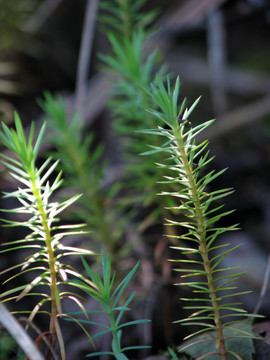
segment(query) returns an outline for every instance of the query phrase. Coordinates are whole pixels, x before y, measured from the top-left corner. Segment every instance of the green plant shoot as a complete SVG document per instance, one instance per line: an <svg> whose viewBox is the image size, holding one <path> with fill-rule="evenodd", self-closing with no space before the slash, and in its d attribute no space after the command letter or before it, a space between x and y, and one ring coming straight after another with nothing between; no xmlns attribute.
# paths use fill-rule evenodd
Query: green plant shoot
<svg viewBox="0 0 270 360"><path fill-rule="evenodd" d="M168 79L166 89L160 78L157 78L156 85L152 87L152 97L156 105L155 109L148 109L149 112L159 120L160 124L157 129L146 130L145 133L166 138L161 148L150 144L151 150L143 154L150 155L161 152L166 153L168 162L164 161L157 165L171 172L171 176L165 176L161 183L165 187L170 183L178 186L178 191L162 191L160 195L176 199L178 203L175 208L182 211L186 217L186 221L178 221L167 220L167 225L179 227L179 231L184 231L183 235L167 235L177 241L179 241L179 245L172 248L181 251L183 255L192 254L192 259L171 260L180 263L184 266L175 270L182 273L180 285L187 285L193 288L194 298L181 300L194 302L196 304L185 307L194 311L189 317L178 321L183 324L201 326L202 329L186 337L186 339L206 331L215 331L216 349L213 354L218 354L221 360L226 360L229 353L239 359L234 353L226 348L225 329L235 330L239 336L252 337L250 333L234 325L236 320L226 322L226 318L250 317L251 315L241 308L240 304L227 301L231 297L249 292L237 292L236 286L231 285L242 273L232 273L236 268L221 269L220 265L225 257L239 246L220 245L215 243L219 235L225 232L236 230L238 226L220 227L216 223L223 217L229 215L232 211L221 212L224 204L220 204L220 200L232 193L232 189L222 189L211 191L207 188L214 179L223 174L224 170L207 172L207 166L212 160L207 149L208 141L206 140L197 145L195 141L196 136L212 124L213 120L192 127L188 119L197 104L199 99L189 108L185 108L185 101L179 107L178 102L180 83L178 77L173 89ZM218 255L211 255L219 249ZM224 293L229 290L231 295ZM225 274L219 275L222 270Z"/></svg>
<svg viewBox="0 0 270 360"><path fill-rule="evenodd" d="M31 232L24 238L1 244L7 247L0 253L5 253L13 251L19 252L25 249L34 251L23 262L1 272L3 274L8 271L19 269L21 270L9 278L6 282L29 272L38 273L31 282L11 289L1 294L0 298L6 301L14 300L18 301L24 297L32 294L41 298L34 307L32 311L24 311L30 314L28 319L31 325L37 313L49 314L50 322L48 333L49 342L53 349L58 341L61 359L65 359L65 348L59 318L68 316L62 312L62 299L68 299L73 301L84 311L84 307L81 301L81 297L72 291L61 290L62 285L74 286L68 277L83 278L81 274L72 267L62 262L63 257L74 255L93 255L92 251L64 245L63 238L84 233L83 224L61 225L58 218L59 214L78 199L79 194L61 203L51 200L52 194L62 185L61 171L50 184L50 180L59 161L52 163L49 157L38 170L36 163L39 149L45 129L45 123L42 127L34 144L34 124L32 123L28 140L26 138L19 116L15 113L15 129L11 129L2 123L3 129L0 133L0 137L4 145L11 151L15 158L11 155L1 154L3 164L10 170L10 174L23 186L10 193L4 193L4 198L15 197L20 203L20 207L12 210L1 210L10 213L22 214L29 218L21 222L14 220L2 220L7 227L22 226L28 228ZM33 289L38 286L48 287L49 291L33 293ZM45 304L50 304L50 311L42 310Z"/></svg>
<svg viewBox="0 0 270 360"><path fill-rule="evenodd" d="M125 293L124 293L130 281L138 267L139 263L138 262L114 290L115 276L115 272L112 275L110 255L107 256L102 253L102 277L99 276L97 272L93 272L88 265L86 261L82 259L86 271L91 281L95 285L95 289L80 280L76 280L76 282L85 292L96 300L104 310L97 310L88 312L88 314L100 313L107 314L109 321L109 325L98 323L104 329L91 337L93 340L107 333L112 333L112 338L111 351L107 352L96 352L88 354L87 357L90 357L104 355L113 355L118 360L128 360L124 352L130 350L148 348L150 346L142 346L136 345L129 347L121 347L121 341L122 329L129 326L142 324L150 321L148 320L136 320L123 323L121 321L125 312L130 310L129 305L135 296L136 292L132 292L128 297L127 300L124 300ZM89 320L79 319L77 320L83 323L97 325L97 323ZM83 313L76 312L78 313L71 313L72 317Z"/></svg>

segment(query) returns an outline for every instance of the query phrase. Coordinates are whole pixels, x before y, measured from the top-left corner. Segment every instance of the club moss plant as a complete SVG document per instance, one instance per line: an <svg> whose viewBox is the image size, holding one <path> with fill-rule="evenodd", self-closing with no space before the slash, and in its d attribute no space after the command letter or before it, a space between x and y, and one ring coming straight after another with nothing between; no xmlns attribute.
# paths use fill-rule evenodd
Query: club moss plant
<svg viewBox="0 0 270 360"><path fill-rule="evenodd" d="M151 17L136 13L145 4L144 0L116 0L112 2L104 1L102 6L108 11L106 19L112 30L108 32L113 54L101 57L111 69L117 72L120 79L115 89L115 98L110 104L116 119L116 131L126 139L122 148L127 160L130 183L126 182L128 189L136 189L135 200L128 206L154 206L156 222L166 215L166 232L168 240L173 242L172 251L181 253L181 257L176 256L171 259L177 272L182 273L178 284L191 287L193 291L191 298L182 299L192 313L189 317L178 320L182 325L193 325L200 328L186 337L183 345L176 344L180 352L184 352L196 359L221 360L250 360L254 350L252 343L253 334L250 319L254 317L245 311L233 297L249 293L238 291L234 282L242 275L236 268L222 268L222 262L237 246L216 242L224 232L237 230L237 225L225 227L220 225L219 220L233 212L224 210L223 199L232 193L232 189L211 190L211 183L225 171L208 170L213 158L209 153L207 140L197 144L196 136L212 124L212 120L193 126L190 116L198 101L186 109L185 101L179 104L180 83L178 77L173 87L169 79L164 86L162 71L158 71L160 75L154 78L158 58L156 53L143 57L143 46L148 37L146 25ZM86 236L83 224L63 225L58 216L80 198L79 194L59 203L52 198L62 185L61 172L56 172L58 161L46 160L38 169L37 156L45 129L45 124L41 129L35 143L33 123L27 140L20 119L15 114L15 129L3 125L0 135L3 144L11 151L11 155L2 154L3 162L20 185L17 190L3 195L19 200L19 208L4 212L19 213L29 218L23 221L4 219L5 226L23 226L31 232L23 239L15 239L2 244L6 247L0 253L19 252L25 249L32 252L24 261L1 272L16 271L6 282L10 282L20 275L33 272L33 281L13 288L0 295L2 302L17 301L30 295L37 299L33 310L19 312L28 315L28 324L33 324L38 313L49 315L49 327L42 333L49 345L46 359L50 359L57 352L65 359L65 344L60 323L61 318L72 320L86 333L90 341L108 332L112 333L111 355L120 360L126 359L125 350L121 342L121 334L127 325L140 324L143 320L122 324L120 320L134 296L133 292L126 301L121 299L138 265L114 288L115 277L111 268L111 255L102 255L102 275L92 270L87 261L87 255L93 255L92 251L64 245L64 237L76 235ZM75 148L70 154L61 156L71 170L76 162L78 172L84 185L83 192L87 192L87 182L92 171L97 170L96 161L100 159L100 149L94 154L87 169L87 155L93 140L91 136L80 144L81 131L74 118L68 128L61 112L54 118L60 122L55 137L59 135L67 136L66 148L71 143L72 131L77 130ZM85 326L94 324L85 310L82 297L77 290L81 290L95 299L103 307L102 312L108 316L110 325L99 324L105 329L91 338ZM87 277L81 274L71 266L64 263L63 258L72 255L83 256L83 263ZM62 313L62 303L65 299L75 302L80 309L80 313ZM115 252L117 240L107 241L101 223L99 240L112 246L105 249ZM52 98L47 96L47 112L58 111ZM185 215L185 220L171 220L169 213ZM102 171L102 166L94 183L94 190L98 189ZM146 161L140 161L139 153L144 153ZM98 202L99 213L106 208ZM171 358L176 359L176 352L170 350ZM105 354L93 352L88 356ZM149 219L144 220L143 229ZM244 353L243 348L248 349L248 354ZM40 287L48 290L39 292ZM148 144L151 150L145 151ZM85 315L84 320L77 316Z"/></svg>
<svg viewBox="0 0 270 360"><path fill-rule="evenodd" d="M243 273L235 271L238 267L228 268L221 267L223 260L233 251L240 246L216 243L219 236L225 232L237 230L237 225L226 227L219 226L218 222L222 217L232 214L232 210L222 211L224 205L221 200L232 193L232 189L209 190L209 184L224 173L225 169L218 172L212 170L208 171L208 167L212 160L207 149L208 140L196 144L196 136L212 124L213 120L208 121L193 127L189 118L199 99L189 108L185 108L185 101L180 104L178 102L180 83L178 77L173 88L168 79L166 88L160 78L156 78L156 85L152 86L151 95L156 105L155 109L148 109L149 112L159 120L160 124L157 129L144 130L146 133L164 138L163 146L149 145L151 150L143 154L148 156L157 153L165 153L164 161L156 165L170 171L171 175L160 181L164 189L159 195L176 198L177 202L176 208L186 216L186 221L173 221L167 218L167 226L177 226L180 230L180 235L168 235L168 237L179 242L179 246L171 247L185 255L192 255L192 258L171 259L175 263L181 264L175 270L183 274L178 285L189 285L193 290L194 297L181 300L192 303L184 308L193 310L191 316L177 321L185 325L195 325L202 328L185 338L195 337L194 341L180 349L185 350L199 342L204 342L203 338L198 339L198 335L210 331L213 336L210 340L215 343L214 351L205 349L206 353L197 353L196 358L201 359L216 355L222 360L227 360L232 358L243 359L242 355L231 349L227 344L228 339L242 337L250 343L253 336L249 320L246 320L247 328L239 326L239 318L251 318L255 316L248 313L241 307L241 303L235 303L234 296L243 295L250 292L238 292L235 282ZM167 184L177 184L178 191L167 191Z"/></svg>
<svg viewBox="0 0 270 360"><path fill-rule="evenodd" d="M160 53L156 50L148 54L144 51L145 44L154 28L149 25L157 15L156 11L145 12L141 11L147 1L135 0L113 0L113 6L108 6L108 1L101 1L102 10L106 9L105 14L101 13L100 20L111 46L111 53L99 55L105 65L103 70L108 74L113 73L113 86L109 106L113 116L113 128L115 133L121 140L119 147L125 166L126 195L125 202L134 209L143 207L147 209L145 218L140 223L138 231L142 232L153 224L161 222L165 212L164 199L155 197L159 187L158 180L162 169L155 168L154 163L159 159L159 154L146 158L142 162L138 155L145 150L145 144L150 141L149 135L138 131L147 128L151 128L157 125L156 118L150 113L145 113L144 108L155 106L148 92L157 72L162 76L164 70L160 65ZM159 138L155 138L156 145L160 145ZM158 206L152 206L158 202Z"/></svg>
<svg viewBox="0 0 270 360"><path fill-rule="evenodd" d="M105 176L106 164L104 157L102 144L95 145L95 136L92 130L86 136L86 129L79 122L78 113L74 114L69 120L65 101L59 96L54 96L48 92L44 92L44 99L38 101L44 112L44 120L50 130L50 136L48 140L55 150L52 154L53 158L61 160L61 167L66 177L64 185L69 188L69 191L78 191L84 195L78 199L77 206L69 216L78 220L86 223L90 232L89 238L91 242L91 249L99 252L101 247L108 253L110 253L112 264L116 269L120 269L121 259L129 253L123 242L123 238L124 228L128 221L117 202L117 195L122 187L119 182L112 183L108 186L101 186ZM119 245L121 241L121 248Z"/></svg>
<svg viewBox="0 0 270 360"><path fill-rule="evenodd" d="M168 79L166 87L158 76L149 95L155 103L154 109L147 109L161 124L156 128L141 131L151 136L158 136L164 140L163 145L149 145L151 149L143 154L149 156L159 153L164 160L156 165L166 169L166 175L160 181L160 186L165 189L158 195L174 198L175 208L186 216L186 221L177 221L167 220L167 225L179 228L180 235L167 234L169 239L179 242L179 246L172 246L184 255L192 255L192 259L171 259L181 265L175 269L183 274L178 285L188 285L193 289L194 297L182 300L193 303L185 308L195 311L188 317L178 321L183 324L200 326L202 328L185 338L189 341L178 349L200 359L205 358L227 360L234 359L252 359L239 350L237 340L243 338L245 348L252 354L252 330L250 321L239 322L239 318L255 317L247 313L238 302L229 298L250 292L239 292L233 283L241 276L242 272L231 272L237 268L221 268L222 261L239 246L215 243L219 236L225 232L237 230L237 226L222 227L217 224L222 217L229 215L232 211L222 211L223 205L220 200L232 193L232 189L209 190L210 183L225 171L206 170L214 157L209 157L208 144L207 140L196 145L196 136L212 124L212 120L193 127L189 117L196 105L198 100L189 108L185 108L185 101L178 105L178 99L180 84L178 78L173 89ZM50 157L38 169L36 163L39 148L45 129L43 125L34 143L34 127L33 123L27 140L19 117L15 113L15 129L10 129L4 123L0 135L3 144L16 156L2 154L3 162L10 171L11 175L23 185L11 193L4 193L4 197L14 197L19 201L20 207L5 212L24 214L28 219L21 222L7 219L3 220L6 226L23 226L31 231L25 238L4 243L5 249L0 253L17 252L25 249L34 251L24 261L3 271L2 275L11 269L17 272L6 281L10 281L29 272L39 273L30 283L12 288L0 295L4 302L21 299L26 296L40 297L32 311L20 311L29 314L28 321L30 325L34 322L35 316L40 313L47 314L50 320L49 329L42 334L50 344L48 358L59 348L61 359L65 359L65 345L59 320L66 317L77 323L92 341L84 325L92 321L78 319L74 314L66 314L62 312L62 303L65 298L75 302L87 318L82 298L75 289L80 289L96 299L105 309L111 324L95 337L111 331L113 338L111 354L118 359L126 358L123 352L129 349L121 347L121 332L126 326L145 322L141 320L121 325L120 320L134 296L130 296L122 306L117 304L137 267L137 265L113 291L114 275L112 277L110 258L103 255L103 277L92 271L84 259L83 262L89 279L62 261L64 257L72 255L93 255L92 251L64 245L62 240L67 236L85 234L81 224L63 225L59 222L58 215L77 200L78 195L60 203L51 200L52 195L62 185L61 172L54 176L58 161L51 163ZM204 350L196 345L208 341L215 345ZM47 287L49 292L33 291L38 285ZM64 285L70 287L71 291L61 289ZM170 191L172 183L178 190ZM201 337L206 332L210 337ZM50 304L50 311L45 307Z"/></svg>
<svg viewBox="0 0 270 360"><path fill-rule="evenodd" d="M65 346L61 328L59 322L59 318L69 316L62 312L62 301L66 299L74 302L84 311L81 296L73 292L74 287L69 277L84 278L79 272L69 265L63 262L63 258L73 255L93 255L92 251L64 245L63 240L67 237L84 233L82 224L64 225L59 222L59 214L78 199L79 194L61 203L51 200L52 195L62 185L61 172L57 174L54 180L50 181L58 162L52 163L49 157L38 169L36 163L39 149L45 129L45 124L41 129L34 143L34 124L32 123L29 138L26 139L20 118L15 113L15 129L10 129L3 123L0 135L3 144L11 151L11 155L1 154L3 164L10 170L10 174L21 184L18 189L10 193L4 193L5 198L13 197L17 199L20 205L15 209L2 211L12 213L21 214L29 218L20 222L16 220L3 219L5 226L13 227L20 226L27 228L30 232L25 238L12 240L2 244L6 247L0 253L19 252L27 249L33 252L22 262L2 271L1 275L9 271L17 272L6 280L6 283L29 272L34 274L31 282L10 289L0 295L3 302L14 300L18 301L26 296L35 296L37 302L32 311L23 311L19 313L29 313L28 321L31 324L38 313L48 314L50 320L49 329L44 332L44 337L48 338L51 348L60 347L61 359L65 359ZM49 292L33 291L37 286L48 288ZM63 290L62 286L67 286L72 290ZM46 304L50 304L50 310L47 309Z"/></svg>
<svg viewBox="0 0 270 360"><path fill-rule="evenodd" d="M97 272L93 272L84 259L82 259L84 266L89 278L97 288L95 289L87 283L79 280L76 281L84 291L98 302L102 309L88 312L89 316L97 313L106 315L109 324L98 323L94 321L85 319L78 318L78 316L83 315L83 312L72 313L71 322L75 315L82 324L98 325L103 329L91 337L94 340L111 332L112 338L111 347L111 351L92 352L87 355L87 357L91 357L105 355L113 355L116 360L128 360L128 359L124 352L131 350L136 350L150 348L150 346L138 345L123 347L121 339L123 330L125 332L126 327L143 324L150 321L145 319L122 322L123 315L130 310L129 306L135 296L136 292L132 291L130 295L126 297L125 301L123 295L139 265L139 261L131 270L119 284L118 286L115 286L115 280L116 272L112 273L110 255L105 256L102 252L102 277Z"/></svg>
<svg viewBox="0 0 270 360"><path fill-rule="evenodd" d="M17 190L10 193L4 193L4 198L13 197L19 201L20 207L10 210L1 210L7 213L14 213L23 215L29 218L22 221L3 219L5 226L13 227L20 226L28 228L31 232L23 239L17 239L1 244L6 247L0 253L19 252L25 250L32 250L31 254L22 262L2 271L1 275L13 270L17 273L8 278L5 283L32 272L33 280L29 283L19 286L12 287L0 295L2 302L17 301L27 296L33 296L37 302L32 310L13 311L17 314L29 314L27 322L28 326L35 328L34 321L37 314L45 314L49 316L49 330L41 330L37 342L43 341L48 348L44 355L46 360L52 357L57 358L58 351L62 360L66 359L65 348L65 343L60 324L60 318L68 319L74 322L84 331L92 345L94 339L110 331L113 337L111 354L117 359L127 359L123 351L145 348L144 346L121 347L121 340L122 329L128 326L144 323L148 320L139 320L123 323L121 321L124 313L129 310L128 306L135 296L135 291L125 300L123 294L139 264L135 265L125 278L115 285L115 275L112 271L110 255L106 256L102 253L102 276L92 271L86 260L82 259L84 267L89 278L83 275L72 266L64 263L62 258L73 255L94 255L93 251L70 246L66 246L63 242L67 236L88 235L83 229L85 224L62 225L58 215L78 199L79 194L63 202L51 201L51 198L62 183L60 171L52 181L59 161L52 162L50 157L38 169L36 165L38 153L45 130L45 123L42 127L34 143L34 136L35 130L33 122L27 140L20 119L15 113L15 129L10 128L3 124L0 137L4 145L11 151L11 155L1 154L3 164L10 170L10 175L22 184ZM79 291L83 291L89 296L97 300L105 309L101 312L107 315L111 326L100 324L105 330L91 337L83 324L97 324L87 318L92 312L87 312L83 303L85 299L80 295ZM70 313L62 313L62 303L66 299L74 302L82 312ZM77 319L77 315L82 315L88 320ZM88 354L92 356L104 354L101 352ZM50 290L41 291L45 287Z"/></svg>

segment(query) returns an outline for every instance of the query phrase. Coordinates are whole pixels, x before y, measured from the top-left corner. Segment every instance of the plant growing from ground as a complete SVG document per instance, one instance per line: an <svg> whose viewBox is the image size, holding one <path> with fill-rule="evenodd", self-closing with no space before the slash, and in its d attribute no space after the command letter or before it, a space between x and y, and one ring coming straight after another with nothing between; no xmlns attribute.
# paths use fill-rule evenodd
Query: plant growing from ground
<svg viewBox="0 0 270 360"><path fill-rule="evenodd" d="M27 228L32 232L23 239L9 241L3 244L6 248L0 253L17 252L24 249L33 250L32 254L28 255L23 262L1 272L3 274L9 271L16 270L15 274L4 282L10 281L29 272L38 273L30 283L12 288L1 294L0 298L5 302L13 300L17 301L26 296L34 296L39 299L32 311L14 311L18 314L30 314L26 323L35 329L34 320L37 314L48 314L50 321L49 330L38 335L50 347L45 359L57 358L56 349L60 351L61 359L65 359L65 344L59 321L60 318L68 319L78 324L88 337L92 345L94 339L110 331L113 337L111 354L118 359L127 359L123 352L128 350L146 348L142 346L121 347L121 330L128 326L144 323L148 320L138 320L122 323L121 322L124 313L129 310L128 306L135 296L135 291L124 301L124 293L139 264L136 265L114 290L115 278L115 271L112 275L110 256L102 255L103 278L91 270L85 259L81 260L90 279L82 275L73 267L62 262L62 258L71 255L93 255L92 251L64 245L61 241L67 236L80 235L85 234L84 228L85 224L60 225L58 215L78 199L79 194L61 203L51 200L52 195L62 184L61 171L50 185L50 181L58 165L58 160L50 165L52 158L48 158L37 170L36 163L39 149L45 129L45 123L41 129L35 143L33 139L35 130L32 123L28 140L26 139L19 116L15 113L15 129L10 129L3 123L0 137L3 143L17 158L2 153L3 162L10 171L11 175L24 186L11 193L4 193L4 197L15 197L19 202L21 207L11 210L3 210L1 211L26 215L29 219L21 222L4 219L5 226L22 226ZM95 324L92 320L75 319L75 315L83 315L88 319L88 315L82 302L84 298L78 294L78 289L83 291L98 301L105 308L101 312L107 315L111 325L98 324L106 329L91 338L83 324ZM62 303L64 299L73 300L82 311L70 314L62 313ZM49 288L49 292L41 291L39 287L35 292L36 286ZM50 304L50 309L45 305Z"/></svg>
<svg viewBox="0 0 270 360"><path fill-rule="evenodd" d="M145 113L144 108L156 106L149 95L151 83L155 81L154 74L158 71L161 75L164 71L159 68L159 54L157 50L149 54L145 54L144 46L150 35L148 26L156 18L156 11L148 13L140 11L146 1L137 0L133 1L129 0L114 0L114 6L109 6L107 1L101 1L102 9L106 9L105 15L101 16L102 25L107 25L106 32L112 48L112 53L108 55L99 55L106 65L105 70L117 74L116 81L113 86L112 99L109 103L114 118L113 125L115 132L121 139L120 147L126 166L126 178L125 182L127 190L126 202L135 209L143 206L151 210L140 224L140 230L142 231L155 222L161 222L164 216L164 198L157 199L155 194L159 191L157 182L160 177L161 169L156 168L154 164L159 158L159 153L142 161L137 156L145 150L145 144L150 143L149 135L138 131L147 128L154 128L157 124L156 118L150 113ZM155 138L156 145L160 145L159 138ZM152 206L157 203L157 206Z"/></svg>
<svg viewBox="0 0 270 360"><path fill-rule="evenodd" d="M122 347L121 342L122 330L129 326L142 324L147 322L150 320L136 320L122 323L121 321L125 312L130 310L129 305L136 295L134 290L123 303L124 293L130 281L138 267L140 263L137 263L115 289L115 271L112 275L110 255L107 256L102 253L102 277L100 277L98 273L92 271L84 259L82 259L85 269L92 283L95 285L95 289L84 281L76 280L76 282L85 292L96 300L101 305L102 310L89 311L88 314L95 314L99 313L104 314L108 317L109 325L102 323L98 323L94 321L82 319L77 319L84 324L92 324L101 326L104 329L92 336L93 340L108 333L112 335L111 351L105 352L96 352L88 354L87 357L90 357L104 355L113 355L118 360L128 360L124 352L131 350L135 350L149 348L149 346L136 346ZM75 313L71 313L72 317L82 315L84 314L77 312Z"/></svg>
<svg viewBox="0 0 270 360"><path fill-rule="evenodd" d="M176 207L186 215L186 221L177 221L167 220L167 225L179 227L180 231L187 230L180 235L167 235L180 243L172 248L192 257L172 261L181 263L182 267L175 270L182 273L180 285L188 285L193 289L194 297L189 299L182 299L193 303L185 308L195 311L189 317L178 321L184 325L195 325L203 328L185 338L197 337L182 348L188 352L198 343L204 343L205 338L198 338L199 334L209 332L211 344L215 344L213 352L209 347L202 352L201 348L195 351L197 359L209 358L216 359L213 355L218 355L217 359L225 360L233 358L240 359L247 358L233 349L229 339L236 340L240 337L246 338L246 347L251 346L250 357L252 353L251 337L253 337L250 325L247 321L247 327L239 326L239 317L253 317L241 308L241 304L230 300L233 296L242 295L249 292L237 292L237 287L232 283L240 277L242 273L231 273L238 268L219 268L222 261L239 246L220 245L216 243L218 236L225 232L236 230L238 226L221 227L216 223L223 217L229 215L232 211L222 211L223 205L220 201L226 196L232 193L232 189L209 190L209 185L213 180L222 175L225 170L207 172L207 167L214 157L209 157L208 144L207 140L197 145L195 141L196 136L212 124L212 120L193 127L188 119L198 100L189 109L185 107L185 100L179 107L178 102L180 84L178 78L173 89L168 79L166 89L160 78L157 78L157 85L152 87L152 97L156 107L147 111L157 118L160 124L157 129L146 130L144 133L165 138L163 145L159 147L150 144L151 150L143 155L149 155L155 153L166 153L168 162L164 161L157 165L162 168L166 168L171 174L161 181L165 189L159 194L176 199L178 203ZM178 186L178 191L166 191L167 184L173 184Z"/></svg>
<svg viewBox="0 0 270 360"><path fill-rule="evenodd" d="M120 263L120 259L127 254L127 250L125 246L119 247L127 219L117 206L116 197L120 189L120 184L116 183L105 186L102 185L105 175L106 164L103 158L103 146L94 144L95 138L92 130L86 136L84 127L79 123L79 115L75 114L69 121L65 101L60 97L53 97L50 93L44 92L44 100L39 100L39 104L43 109L45 113L45 120L51 132L50 138L50 142L55 148L53 157L61 160L61 166L66 176L65 185L70 187L83 194L78 200L78 205L72 215L76 218L86 223L91 231L90 237L92 241L91 248L100 253L100 248L104 247L111 257L113 265L117 267Z"/></svg>
<svg viewBox="0 0 270 360"><path fill-rule="evenodd" d="M49 157L38 170L36 163L39 149L45 129L45 125L43 125L34 144L34 124L32 123L28 141L25 137L21 122L17 114L15 114L15 129L10 129L4 123L0 135L3 144L11 151L14 156L1 154L3 162L10 171L10 174L22 184L17 190L11 193L4 193L4 198L13 197L19 201L21 207L11 210L1 210L5 212L20 214L29 218L21 222L14 220L3 219L5 226L20 226L28 228L31 232L23 239L16 239L3 244L7 247L0 253L19 252L25 249L33 251L23 262L1 272L2 275L8 271L15 270L15 275L11 276L6 282L14 279L29 272L33 272L35 278L29 283L15 287L1 294L0 298L5 302L12 300L18 301L24 297L30 295L40 298L32 311L23 311L19 313L29 313L28 322L32 324L36 315L40 313L47 314L50 320L49 329L44 334L44 338L48 339L52 351L58 343L61 355L61 359L65 359L65 346L59 319L67 316L62 310L62 301L66 299L73 301L84 311L80 296L73 291L74 286L68 277L84 278L79 272L69 265L62 262L64 257L74 255L93 255L92 251L64 245L63 241L65 237L84 233L82 224L60 225L58 217L60 213L75 202L79 198L79 194L61 203L51 200L52 195L62 185L61 171L51 183L49 182L59 161L52 163ZM49 291L34 291L37 286L46 287ZM66 290L67 285L72 290ZM50 304L50 310L46 305Z"/></svg>

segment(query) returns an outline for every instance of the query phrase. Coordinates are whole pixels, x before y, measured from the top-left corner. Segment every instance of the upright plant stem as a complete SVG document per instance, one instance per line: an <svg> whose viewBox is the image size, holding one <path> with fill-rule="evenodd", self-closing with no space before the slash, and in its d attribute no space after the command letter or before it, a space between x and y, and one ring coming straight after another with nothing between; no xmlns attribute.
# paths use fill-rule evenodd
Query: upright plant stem
<svg viewBox="0 0 270 360"><path fill-rule="evenodd" d="M131 24L130 13L130 6L127 0L119 0L119 9L121 14L125 14L126 15L122 17L123 24L122 31L123 36L127 38L131 38L132 34Z"/></svg>
<svg viewBox="0 0 270 360"><path fill-rule="evenodd" d="M47 159L38 170L36 166L36 161L39 149L45 129L45 124L41 129L34 143L33 139L35 131L33 122L28 138L26 139L20 118L15 114L15 129L9 129L4 123L0 132L0 137L3 142L16 156L17 160L12 157L4 156L3 163L11 170L11 174L25 186L10 194L5 192L6 197L14 197L20 202L21 206L9 211L15 213L29 214L30 218L21 222L15 221L5 221L12 226L26 226L31 232L23 239L5 243L10 247L0 252L20 250L26 248L33 248L34 252L26 257L24 261L18 265L11 267L5 271L13 270L19 266L22 268L19 274L12 276L9 280L19 275L38 270L39 274L30 282L22 286L17 286L13 291L19 292L17 296L9 297L10 291L4 292L1 296L6 302L14 299L19 300L27 295L38 295L42 297L30 313L28 320L31 324L38 313L49 314L50 322L44 335L48 334L49 340L44 341L48 346L47 360L50 360L56 346L59 351L61 360L65 360L65 345L58 318L71 317L62 312L61 303L64 298L72 300L86 313L85 308L74 292L61 291L62 284L72 286L72 282L68 280L69 273L76 278L85 279L76 269L64 264L59 259L63 256L76 255L90 255L94 252L74 247L66 246L59 242L63 237L86 233L82 230L83 224L62 225L54 224L60 220L56 216L79 198L77 195L61 203L57 201L49 202L51 194L62 185L61 172L57 175L51 187L49 178L55 169L59 160L50 165L51 158ZM50 292L32 292L34 287L47 285ZM40 310L45 303L51 307L49 311ZM87 333L82 325L80 327Z"/></svg>
<svg viewBox="0 0 270 360"><path fill-rule="evenodd" d="M59 294L57 284L57 273L55 261L54 251L52 247L52 240L51 231L48 225L48 220L44 206L39 188L34 173L31 181L34 198L36 199L37 208L39 212L41 223L42 224L45 236L44 240L47 248L48 259L50 278L51 303L51 307L50 324L49 331L51 335L51 340L53 348L55 346L56 334L57 333L61 351L62 355L62 359L65 359L64 345L60 328L58 322L57 315L61 313L61 306L59 300Z"/></svg>
<svg viewBox="0 0 270 360"><path fill-rule="evenodd" d="M196 181L193 174L193 170L188 158L183 139L180 133L179 129L174 129L174 134L177 144L178 149L183 165L189 188L189 193L193 201L194 206L196 215L197 229L197 233L199 236L199 245L203 263L204 270L206 274L214 316L214 320L218 336L218 344L220 351L221 360L226 360L226 353L225 342L223 334L222 324L218 300L216 294L216 290L207 249L206 234L207 228L206 221L205 221L199 196L199 191L197 187Z"/></svg>
<svg viewBox="0 0 270 360"><path fill-rule="evenodd" d="M83 204L89 211L89 217L92 211L94 213L94 217L97 221L96 226L102 240L105 244L107 248L108 253L110 253L112 261L115 265L115 257L114 240L109 228L109 225L104 218L104 213L105 209L100 200L98 193L100 184L96 182L95 176L93 180L89 179L89 174L84 170L87 165L86 161L84 161L80 155L77 148L72 139L72 133L68 132L68 135L65 141L66 143L71 145L66 149L74 165L74 172L78 174L80 189L83 192L84 196L82 200Z"/></svg>
<svg viewBox="0 0 270 360"><path fill-rule="evenodd" d="M114 316L114 313L111 311L109 315L110 324L111 324L112 333L115 345L115 348L116 354L120 354L121 352L121 343L120 345L119 339L117 333L117 327Z"/></svg>

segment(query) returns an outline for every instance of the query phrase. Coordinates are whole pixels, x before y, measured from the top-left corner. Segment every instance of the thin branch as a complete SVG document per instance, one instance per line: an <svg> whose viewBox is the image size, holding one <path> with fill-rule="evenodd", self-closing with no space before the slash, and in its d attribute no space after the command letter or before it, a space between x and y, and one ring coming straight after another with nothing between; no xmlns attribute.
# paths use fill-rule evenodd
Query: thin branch
<svg viewBox="0 0 270 360"><path fill-rule="evenodd" d="M19 321L20 324L24 322L26 325L25 329L29 327L37 333L38 337L37 339L42 339L42 340L49 350L55 360L59 360L57 355L55 351L52 347L46 336L46 333L42 332L34 323L27 318L25 317L21 317L20 316ZM37 343L37 340L34 342Z"/></svg>
<svg viewBox="0 0 270 360"><path fill-rule="evenodd" d="M235 68L227 66L224 70L224 81L220 84L224 90L245 96L254 96L268 94L270 93L270 76L266 73L258 73L239 68ZM208 64L202 59L198 57L190 56L182 51L167 51L168 54L166 60L170 65L170 70L176 73L181 73L181 79L185 82L187 81L196 84L200 84L208 86L211 75Z"/></svg>
<svg viewBox="0 0 270 360"><path fill-rule="evenodd" d="M257 121L264 116L270 114L270 94L250 104L243 106L225 114L225 115L219 117L215 124L210 128L209 128L207 133L208 139L219 137L224 135L251 123Z"/></svg>
<svg viewBox="0 0 270 360"><path fill-rule="evenodd" d="M0 321L15 340L17 343L23 350L30 360L44 360L43 356L41 354L28 335L22 327L17 321L9 312L1 302L0 304Z"/></svg>
<svg viewBox="0 0 270 360"><path fill-rule="evenodd" d="M95 23L96 14L99 0L88 0L86 10L84 22L79 56L77 72L76 87L75 93L76 105L77 110L81 113L81 119L84 119L84 98L86 94L87 88L87 79L90 66L91 51L93 42Z"/></svg>
<svg viewBox="0 0 270 360"><path fill-rule="evenodd" d="M225 72L226 62L226 49L225 38L226 38L222 11L220 9L216 9L209 14L207 18L207 34L208 56L208 62L210 77L210 85L212 94L212 98L214 110L216 115L220 115L226 112L227 104L227 100L223 85Z"/></svg>
<svg viewBox="0 0 270 360"><path fill-rule="evenodd" d="M200 25L204 20L209 12L213 11L219 7L228 0L206 0L202 1L194 0L189 0L187 1L179 1L168 9L158 22L161 28L159 33L163 35L168 35L173 32L177 32L185 30L191 29Z"/></svg>
<svg viewBox="0 0 270 360"><path fill-rule="evenodd" d="M24 31L30 32L34 33L38 31L41 26L42 28L42 26L57 7L62 1L63 0L47 0L43 2L42 2L38 9L37 10L28 20L25 24L24 27Z"/></svg>

